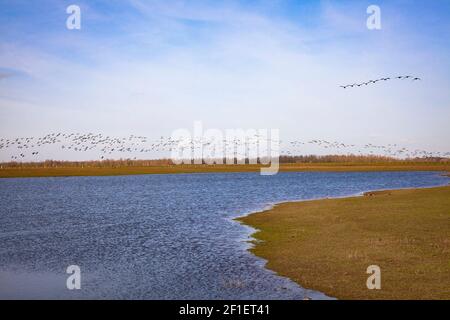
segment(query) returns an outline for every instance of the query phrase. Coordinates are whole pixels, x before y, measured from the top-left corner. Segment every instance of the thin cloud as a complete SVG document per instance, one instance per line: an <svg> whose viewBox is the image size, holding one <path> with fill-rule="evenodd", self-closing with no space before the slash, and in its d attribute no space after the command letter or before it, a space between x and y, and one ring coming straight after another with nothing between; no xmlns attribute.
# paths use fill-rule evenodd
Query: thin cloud
<svg viewBox="0 0 450 320"><path fill-rule="evenodd" d="M11 74L5 73L1 73L0 71L0 80L8 78L12 76Z"/></svg>

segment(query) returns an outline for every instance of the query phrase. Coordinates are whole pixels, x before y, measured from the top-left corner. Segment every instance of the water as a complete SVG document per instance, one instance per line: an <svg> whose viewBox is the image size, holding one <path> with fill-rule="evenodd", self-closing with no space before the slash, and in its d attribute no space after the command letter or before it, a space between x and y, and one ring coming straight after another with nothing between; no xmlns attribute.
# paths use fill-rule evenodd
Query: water
<svg viewBox="0 0 450 320"><path fill-rule="evenodd" d="M261 176L255 173L153 175L98 177L0 179L0 298L44 298L179 299L301 299L306 296L318 299L327 297L318 292L306 290L286 278L280 277L273 272L264 268L265 261L250 254L247 250L251 229L231 219L281 201L353 195L367 190L446 185L449 179L436 172L386 172L342 173L311 173L283 173L273 176ZM82 290L66 290L66 268L73 263L81 268Z"/></svg>

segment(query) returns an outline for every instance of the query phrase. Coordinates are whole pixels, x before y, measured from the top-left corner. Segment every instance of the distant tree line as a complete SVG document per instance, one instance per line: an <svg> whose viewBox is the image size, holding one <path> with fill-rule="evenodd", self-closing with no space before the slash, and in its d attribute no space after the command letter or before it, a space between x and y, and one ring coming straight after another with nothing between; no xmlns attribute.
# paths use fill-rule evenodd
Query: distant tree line
<svg viewBox="0 0 450 320"><path fill-rule="evenodd" d="M378 155L355 155L352 154L348 155L311 155L289 156L280 156L280 163L375 163L398 162L402 163L407 162L449 162L450 158L434 157L406 158L403 159L386 156Z"/></svg>
<svg viewBox="0 0 450 320"><path fill-rule="evenodd" d="M175 165L170 159L160 159L142 160L122 159L116 160L109 159L105 160L81 161L66 161L48 160L41 162L6 162L0 163L0 169L5 168L49 168L70 167L85 168L93 167L97 168L126 167L168 166ZM427 163L450 162L450 158L432 157L414 158L400 159L391 157L375 155L303 155L299 156L280 156L280 163L290 164L301 163L372 163ZM249 159L245 159L246 164L250 163Z"/></svg>

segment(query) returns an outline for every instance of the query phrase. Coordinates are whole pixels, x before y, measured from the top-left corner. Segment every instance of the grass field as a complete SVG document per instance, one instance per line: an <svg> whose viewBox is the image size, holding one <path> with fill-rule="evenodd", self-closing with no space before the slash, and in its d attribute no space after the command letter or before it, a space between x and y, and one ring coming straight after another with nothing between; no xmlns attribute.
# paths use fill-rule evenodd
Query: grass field
<svg viewBox="0 0 450 320"><path fill-rule="evenodd" d="M0 178L25 177L47 177L70 176L100 176L123 175L152 174L189 173L224 172L258 172L261 167L260 165L163 165L159 166L139 166L97 167L93 166L79 167L39 167L33 168L29 167L21 168L0 168ZM392 163L314 163L282 164L279 171L427 171L431 170L436 171L450 171L450 163L438 163L434 162L426 163L407 163L396 162Z"/></svg>
<svg viewBox="0 0 450 320"><path fill-rule="evenodd" d="M252 214L238 220L259 230L254 235L257 244L251 251L258 256L268 260L267 267L298 282L301 286L323 292L330 296L342 299L450 299L450 186L434 188L371 192L362 197L283 203L267 211ZM381 290L368 290L366 286L367 277L366 270L369 265L378 265L381 269Z"/></svg>

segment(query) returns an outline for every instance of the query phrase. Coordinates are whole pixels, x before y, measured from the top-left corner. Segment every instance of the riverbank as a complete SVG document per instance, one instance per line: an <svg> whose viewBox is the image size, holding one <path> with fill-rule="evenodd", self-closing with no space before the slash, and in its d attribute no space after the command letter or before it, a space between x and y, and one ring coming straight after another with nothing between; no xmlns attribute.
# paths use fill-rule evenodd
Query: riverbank
<svg viewBox="0 0 450 320"><path fill-rule="evenodd" d="M0 168L0 178L33 177L56 177L79 176L103 176L126 175L153 174L196 173L227 172L259 172L261 165L162 165L160 166L125 166L103 167L48 167ZM330 172L334 171L341 172L356 172L379 171L450 171L450 163L427 162L419 163L404 163L395 162L391 163L310 163L280 164L280 172L287 172L318 171Z"/></svg>
<svg viewBox="0 0 450 320"><path fill-rule="evenodd" d="M450 186L432 188L369 192L363 196L344 198L282 203L266 211L251 214L238 220L259 230L254 234L255 245L251 250L254 254L267 260L267 268L274 270L279 274L290 278L306 288L316 290L340 299L450 299L450 239ZM381 269L381 290L368 290L366 286L367 277L366 270L369 265L378 265Z"/></svg>

